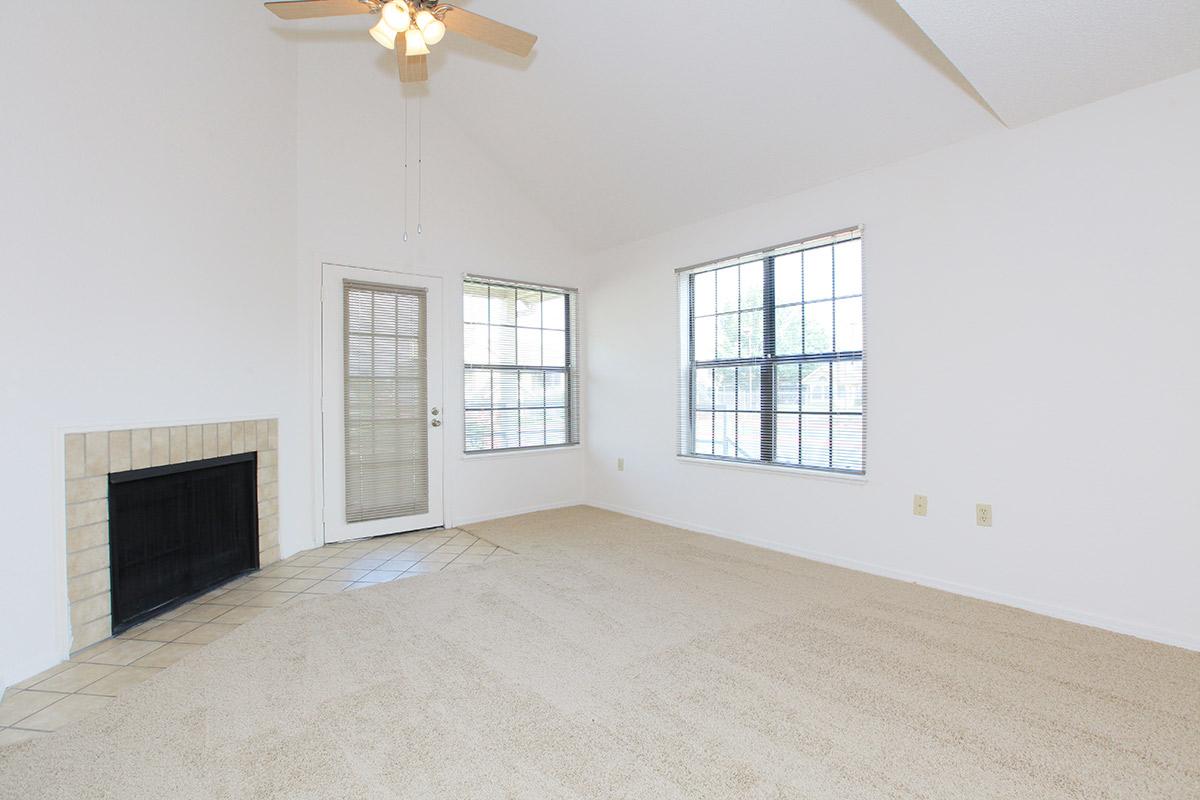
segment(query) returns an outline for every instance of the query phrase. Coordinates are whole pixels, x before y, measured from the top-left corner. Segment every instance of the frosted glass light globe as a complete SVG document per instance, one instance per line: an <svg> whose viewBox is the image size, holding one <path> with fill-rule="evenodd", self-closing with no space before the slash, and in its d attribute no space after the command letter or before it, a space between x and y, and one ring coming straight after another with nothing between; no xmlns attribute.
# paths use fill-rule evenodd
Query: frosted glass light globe
<svg viewBox="0 0 1200 800"><path fill-rule="evenodd" d="M382 18L393 30L398 31L407 30L410 26L411 22L410 17L410 10L407 4L398 0L393 0L383 7L382 12Z"/></svg>
<svg viewBox="0 0 1200 800"><path fill-rule="evenodd" d="M370 30L371 36L381 45L391 50L395 50L395 40L397 33L383 18Z"/></svg>
<svg viewBox="0 0 1200 800"><path fill-rule="evenodd" d="M445 34L446 30L444 23L435 18L428 23L421 31L425 41L429 45L434 45L441 41Z"/></svg>

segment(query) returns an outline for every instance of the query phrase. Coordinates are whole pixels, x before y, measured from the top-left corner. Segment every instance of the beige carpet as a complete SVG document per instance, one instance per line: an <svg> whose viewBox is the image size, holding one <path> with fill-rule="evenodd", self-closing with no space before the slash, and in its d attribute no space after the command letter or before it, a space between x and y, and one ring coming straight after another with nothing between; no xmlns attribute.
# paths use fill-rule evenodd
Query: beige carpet
<svg viewBox="0 0 1200 800"><path fill-rule="evenodd" d="M59 734L0 751L0 798L205 798L638 798L1138 798L1200 798L1200 655L587 508L574 508L471 526L472 532L521 553L496 565L417 578L274 609L273 624L251 622Z"/></svg>

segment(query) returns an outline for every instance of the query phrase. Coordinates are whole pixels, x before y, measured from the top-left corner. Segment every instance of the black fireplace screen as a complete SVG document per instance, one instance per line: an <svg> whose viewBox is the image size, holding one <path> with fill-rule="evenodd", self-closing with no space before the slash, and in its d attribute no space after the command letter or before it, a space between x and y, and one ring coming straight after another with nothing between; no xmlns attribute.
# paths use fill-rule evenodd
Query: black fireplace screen
<svg viewBox="0 0 1200 800"><path fill-rule="evenodd" d="M256 455L251 453L110 475L109 512L113 626L114 634L160 612L182 600L258 566Z"/></svg>

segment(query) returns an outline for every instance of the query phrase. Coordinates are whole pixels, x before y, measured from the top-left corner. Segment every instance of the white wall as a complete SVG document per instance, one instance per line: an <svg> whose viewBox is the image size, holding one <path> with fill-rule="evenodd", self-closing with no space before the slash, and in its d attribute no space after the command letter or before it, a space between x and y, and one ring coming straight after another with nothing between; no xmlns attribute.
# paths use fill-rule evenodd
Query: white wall
<svg viewBox="0 0 1200 800"><path fill-rule="evenodd" d="M1200 71L1024 127L991 135L600 254L594 261L586 337L589 365L588 498L596 504L1200 649L1200 504L1194 455L1200 442L1200 377L1194 369L1200 322L1195 306L1200 284L1195 246L1200 204ZM677 345L673 268L858 224L865 224L869 393L867 482L853 483L684 463L674 459ZM974 527L975 502L994 504L995 528ZM930 495L929 518L911 516L912 494Z"/></svg>
<svg viewBox="0 0 1200 800"><path fill-rule="evenodd" d="M448 526L524 511L583 501L583 453L581 448L467 458L462 455L463 422L461 277L468 273L578 287L582 267L573 250L504 174L498 171L435 105L437 72L433 69L431 94L421 100L423 170L422 235L417 236L417 99L410 100L409 240L404 242L404 102L391 53L373 45L362 31L309 38L300 46L299 183L300 298L313 319L304 346L312 356L308 373L315 399L320 365L316 363L319 271L321 261L443 277L444 286L445 418L445 489ZM315 414L310 427L312 452L318 453L319 430ZM586 289L581 299L582 317L589 313Z"/></svg>
<svg viewBox="0 0 1200 800"><path fill-rule="evenodd" d="M295 232L295 61L292 45L270 30L257 4L140 0L114 3L72 3L69 9L7 2L0 18L0 221L4 282L0 297L0 432L4 453L0 467L0 687L57 663L67 648L61 451L63 429L105 429L161 423L276 416L280 417L282 547L296 549L296 520L307 519L307 472L289 457L307 420L300 410L302 352L296 343Z"/></svg>

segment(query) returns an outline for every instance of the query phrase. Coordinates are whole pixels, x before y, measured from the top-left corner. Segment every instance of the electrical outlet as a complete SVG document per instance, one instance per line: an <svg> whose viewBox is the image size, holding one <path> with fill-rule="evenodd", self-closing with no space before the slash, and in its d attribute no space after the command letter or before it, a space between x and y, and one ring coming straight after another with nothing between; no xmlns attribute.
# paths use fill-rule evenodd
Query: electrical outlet
<svg viewBox="0 0 1200 800"><path fill-rule="evenodd" d="M992 527L993 519L992 506L989 504L977 504L976 509L976 518L977 526L982 527Z"/></svg>
<svg viewBox="0 0 1200 800"><path fill-rule="evenodd" d="M623 457L617 459L617 470L621 472L625 471L625 462Z"/></svg>
<svg viewBox="0 0 1200 800"><path fill-rule="evenodd" d="M919 495L914 495L913 504L913 515L923 517L927 516L928 510L928 496L917 494Z"/></svg>

